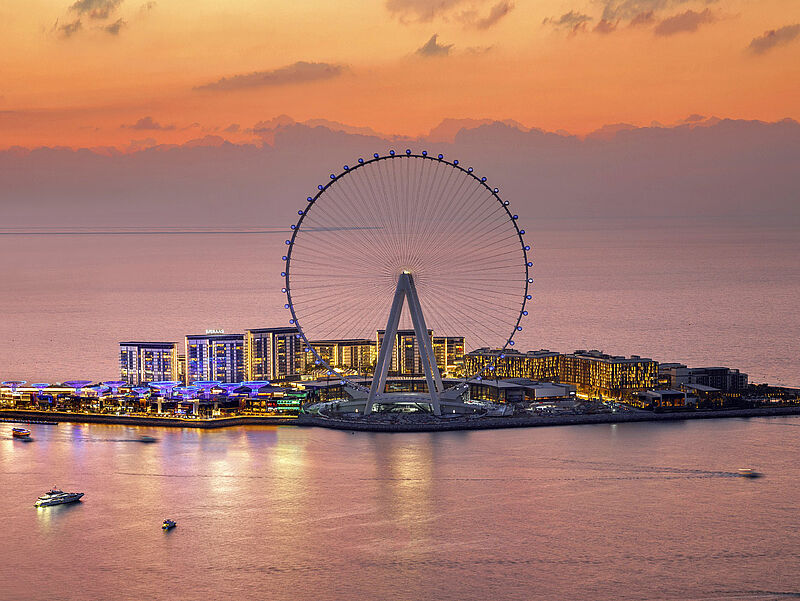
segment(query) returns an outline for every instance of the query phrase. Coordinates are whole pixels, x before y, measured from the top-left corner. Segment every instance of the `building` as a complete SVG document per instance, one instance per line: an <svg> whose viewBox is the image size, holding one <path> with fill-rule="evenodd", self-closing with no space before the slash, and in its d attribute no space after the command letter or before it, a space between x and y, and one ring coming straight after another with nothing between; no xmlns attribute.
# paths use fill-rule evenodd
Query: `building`
<svg viewBox="0 0 800 601"><path fill-rule="evenodd" d="M559 361L559 381L576 385L580 393L590 397L596 395L620 399L630 399L637 391L655 388L659 382L658 363L651 359L633 355L629 358L609 355L596 350L578 350L571 354L561 355Z"/></svg>
<svg viewBox="0 0 800 601"><path fill-rule="evenodd" d="M534 404L559 402L574 405L576 398L576 385L547 382L539 382L524 378L512 378L499 380L481 379L469 379L470 399L504 403L515 403Z"/></svg>
<svg viewBox="0 0 800 601"><path fill-rule="evenodd" d="M437 366L444 376L448 377L462 375L464 364L465 341L463 336L433 336L432 340L433 350Z"/></svg>
<svg viewBox="0 0 800 601"><path fill-rule="evenodd" d="M145 383L160 381L175 381L178 377L178 342L132 342L120 342L120 379L130 385L137 385Z"/></svg>
<svg viewBox="0 0 800 601"><path fill-rule="evenodd" d="M304 357L303 353L304 341L298 337L299 331L293 327L247 329L245 335L245 372L247 380L259 380L276 381L298 379L304 363Z"/></svg>
<svg viewBox="0 0 800 601"><path fill-rule="evenodd" d="M729 396L738 396L748 385L748 375L737 370L725 367L711 367L689 368L685 365L680 363L666 363L659 365L659 385L664 385L676 389L692 385L697 385L714 388Z"/></svg>
<svg viewBox="0 0 800 601"><path fill-rule="evenodd" d="M373 374L377 356L377 344L375 340L363 339L341 339L339 340L329 340L311 341L311 345L328 364L335 369L339 369L345 372L353 372L359 374ZM309 372L325 367L316 365L317 358L309 348L304 354L303 361L303 372Z"/></svg>
<svg viewBox="0 0 800 601"><path fill-rule="evenodd" d="M494 350L483 348L471 352L465 355L465 372L470 375L477 374L482 371L485 378L525 378L538 381L560 382L560 353L547 350L531 351L524 353L514 350ZM490 371L485 368L494 364L494 369Z"/></svg>
<svg viewBox="0 0 800 601"><path fill-rule="evenodd" d="M633 400L633 404L641 408L681 408L686 406L686 392L675 390L656 389L658 390L638 391Z"/></svg>
<svg viewBox="0 0 800 601"><path fill-rule="evenodd" d="M395 340L392 351L392 359L390 363L388 373L394 376L412 376L424 374L421 358L420 349L414 330L398 330L396 334ZM377 330L377 353L380 353L380 349L385 335L385 330ZM428 329L428 335L432 337L432 330Z"/></svg>
<svg viewBox="0 0 800 601"><path fill-rule="evenodd" d="M244 343L244 335L240 334L210 334L186 336L186 384L191 384L197 381L217 381L225 383L242 382L245 378Z"/></svg>

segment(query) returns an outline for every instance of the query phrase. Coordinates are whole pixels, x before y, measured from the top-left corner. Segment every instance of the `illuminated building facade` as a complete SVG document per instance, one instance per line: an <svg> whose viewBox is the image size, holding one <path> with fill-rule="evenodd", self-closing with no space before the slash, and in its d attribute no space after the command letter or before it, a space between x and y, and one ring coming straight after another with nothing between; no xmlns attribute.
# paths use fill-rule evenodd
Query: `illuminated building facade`
<svg viewBox="0 0 800 601"><path fill-rule="evenodd" d="M532 380L556 382L560 381L560 360L561 354L547 350L531 351L524 353L513 350L494 350L483 348L468 353L464 359L466 374L477 374L487 366L494 364L495 368L491 372L487 370L482 374L486 378L527 378Z"/></svg>
<svg viewBox="0 0 800 601"><path fill-rule="evenodd" d="M715 388L728 396L738 396L748 385L748 375L737 370L725 367L710 367L690 368L683 364L676 363L659 364L659 383L675 389L683 387L696 385Z"/></svg>
<svg viewBox="0 0 800 601"><path fill-rule="evenodd" d="M275 381L296 379L301 371L303 362L303 340L297 337L298 329L291 327L248 329L245 334L245 347L246 379L251 381L260 380Z"/></svg>
<svg viewBox="0 0 800 601"><path fill-rule="evenodd" d="M370 374L374 372L374 368L377 358L376 340L362 339L341 339L339 340L332 340L312 341L311 344L324 360L332 367L361 374ZM304 365L306 372L321 367L316 365L316 356L309 350L304 353Z"/></svg>
<svg viewBox="0 0 800 601"><path fill-rule="evenodd" d="M174 342L132 342L120 342L120 379L130 385L137 385L157 381L174 381L178 376L178 344Z"/></svg>
<svg viewBox="0 0 800 601"><path fill-rule="evenodd" d="M190 385L197 381L217 381L227 383L244 381L245 372L244 349L244 334L206 334L204 335L192 335L186 336L186 384Z"/></svg>
<svg viewBox="0 0 800 601"><path fill-rule="evenodd" d="M464 359L465 341L463 336L434 336L432 339L433 349L437 365L443 375L447 377L460 375L463 371Z"/></svg>
<svg viewBox="0 0 800 601"><path fill-rule="evenodd" d="M398 330L396 336L392 351L392 359L388 370L389 375L400 376L407 376L422 375L424 372L422 364L419 345L414 330ZM380 348L384 338L385 330L377 330L377 353L380 353ZM432 330L428 329L428 335L432 337Z"/></svg>
<svg viewBox="0 0 800 601"><path fill-rule="evenodd" d="M643 390L656 388L658 381L658 363L650 359L633 355L629 358L609 355L596 350L578 350L573 353L560 356L560 381L577 385L580 392L587 394L597 394L605 397L622 398L630 398L633 393Z"/></svg>

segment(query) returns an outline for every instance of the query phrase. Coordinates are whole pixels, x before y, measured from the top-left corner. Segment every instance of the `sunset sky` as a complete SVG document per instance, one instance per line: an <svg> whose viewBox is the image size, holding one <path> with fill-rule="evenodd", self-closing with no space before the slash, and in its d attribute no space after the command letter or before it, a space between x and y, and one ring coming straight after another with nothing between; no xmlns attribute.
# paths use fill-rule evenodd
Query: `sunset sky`
<svg viewBox="0 0 800 601"><path fill-rule="evenodd" d="M673 124L693 114L769 121L800 117L800 4L795 0L410 0L311 2L173 0L8 0L0 6L0 149L15 145L125 146L140 138L176 143L213 134L238 142L254 139L253 128L284 113L297 120L328 119L389 134L420 136L446 118L514 119L527 126L583 134L613 122Z"/></svg>

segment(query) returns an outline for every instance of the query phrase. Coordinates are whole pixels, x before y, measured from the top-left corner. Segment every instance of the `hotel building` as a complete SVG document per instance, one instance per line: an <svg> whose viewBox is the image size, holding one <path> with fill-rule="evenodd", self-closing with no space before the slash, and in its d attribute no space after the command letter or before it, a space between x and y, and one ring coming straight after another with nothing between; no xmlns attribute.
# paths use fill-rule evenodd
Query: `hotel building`
<svg viewBox="0 0 800 601"><path fill-rule="evenodd" d="M245 372L244 349L244 334L206 334L204 335L186 335L186 384L191 384L197 381L217 381L227 383L244 381Z"/></svg>
<svg viewBox="0 0 800 601"><path fill-rule="evenodd" d="M658 383L658 363L650 359L633 355L629 358L609 355L596 350L578 350L573 353L560 356L560 381L577 385L579 392L589 395L599 394L605 397L628 398L635 392L655 388Z"/></svg>
<svg viewBox="0 0 800 601"><path fill-rule="evenodd" d="M437 365L440 370L445 377L458 376L463 372L464 360L465 340L463 336L435 336L432 338L433 350Z"/></svg>
<svg viewBox="0 0 800 601"><path fill-rule="evenodd" d="M303 353L304 341L297 337L298 329L291 327L248 329L245 334L245 374L247 380L263 380L274 381L295 379L299 376L304 360Z"/></svg>
<svg viewBox="0 0 800 601"><path fill-rule="evenodd" d="M132 342L120 342L120 379L130 385L136 385L158 381L175 381L178 377L178 344L174 342Z"/></svg>
<svg viewBox="0 0 800 601"><path fill-rule="evenodd" d="M538 381L560 382L560 353L547 350L531 351L524 353L514 350L492 350L484 348L470 352L466 355L464 361L466 374L476 374L489 365L495 364L494 370L484 372L484 378L526 378Z"/></svg>
<svg viewBox="0 0 800 601"><path fill-rule="evenodd" d="M330 340L312 341L311 345L330 366L347 371L352 371L359 374L373 374L377 356L376 340L362 339L341 339L339 340ZM317 368L316 357L312 351L308 350L304 354L303 362L305 371L310 372Z"/></svg>

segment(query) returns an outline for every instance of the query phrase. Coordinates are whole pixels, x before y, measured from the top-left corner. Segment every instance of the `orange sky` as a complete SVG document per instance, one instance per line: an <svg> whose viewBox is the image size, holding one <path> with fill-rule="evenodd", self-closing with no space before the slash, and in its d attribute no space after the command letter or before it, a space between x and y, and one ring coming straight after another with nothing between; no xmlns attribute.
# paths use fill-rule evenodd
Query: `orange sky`
<svg viewBox="0 0 800 601"><path fill-rule="evenodd" d="M133 140L179 142L213 133L238 141L253 139L247 128L284 113L298 120L323 118L394 134L421 135L447 117L514 119L526 125L584 133L608 123L673 123L695 113L724 117L771 120L800 117L800 3L795 0L437 0L237 1L177 0L6 0L0 7L0 149L13 145L126 146ZM594 32L606 11L611 33ZM216 89L196 89L225 77L230 80ZM438 34L425 55L415 52ZM240 132L220 131L235 122ZM323 64L297 67L298 61ZM772 29L775 33L750 44Z"/></svg>

